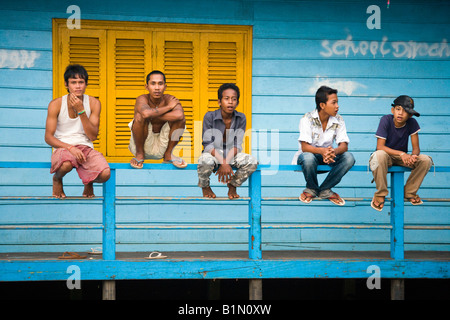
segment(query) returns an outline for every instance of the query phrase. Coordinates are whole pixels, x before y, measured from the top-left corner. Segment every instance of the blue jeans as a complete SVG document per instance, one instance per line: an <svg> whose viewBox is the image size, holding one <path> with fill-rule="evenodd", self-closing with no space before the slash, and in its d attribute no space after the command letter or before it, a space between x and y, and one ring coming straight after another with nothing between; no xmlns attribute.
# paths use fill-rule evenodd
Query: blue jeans
<svg viewBox="0 0 450 320"><path fill-rule="evenodd" d="M355 160L352 154L348 152L337 155L334 163L329 164L331 169L326 178L319 187L318 183L317 174L318 174L317 167L319 165L325 165L322 155L306 152L300 154L300 155L296 163L302 166L302 170L306 181L306 188L304 191L321 198L327 198L334 194L331 190L331 188L337 185L345 174L349 171L354 164Z"/></svg>

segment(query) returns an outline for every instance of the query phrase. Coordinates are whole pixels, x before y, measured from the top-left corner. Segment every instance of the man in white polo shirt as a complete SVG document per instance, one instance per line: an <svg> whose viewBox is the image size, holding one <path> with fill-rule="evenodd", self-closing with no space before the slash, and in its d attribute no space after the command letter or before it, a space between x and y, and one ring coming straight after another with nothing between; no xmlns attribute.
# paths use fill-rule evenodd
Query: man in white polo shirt
<svg viewBox="0 0 450 320"><path fill-rule="evenodd" d="M352 154L347 152L348 148L349 139L347 135L345 123L342 117L337 114L339 108L338 103L337 90L322 85L317 91L315 96L316 108L314 111L306 113L302 118L299 125L300 135L298 139L299 143L299 149L293 159L292 164L298 164L302 166L302 170L306 181L306 188L300 196L299 200L305 203L310 203L314 197L319 197L323 199L328 199L336 205L344 205L345 201L336 193L330 189L340 182L342 178L350 169L354 165L355 160ZM326 178L319 187L317 176L317 165L331 165L331 169ZM338 146L333 149L333 142Z"/></svg>

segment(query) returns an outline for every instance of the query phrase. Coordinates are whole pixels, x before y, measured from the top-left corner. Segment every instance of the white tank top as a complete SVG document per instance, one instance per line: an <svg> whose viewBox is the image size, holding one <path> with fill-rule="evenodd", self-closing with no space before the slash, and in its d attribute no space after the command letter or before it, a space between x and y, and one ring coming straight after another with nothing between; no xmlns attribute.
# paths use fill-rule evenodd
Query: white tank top
<svg viewBox="0 0 450 320"><path fill-rule="evenodd" d="M57 121L57 125L55 133L55 137L61 141L73 145L84 145L88 146L92 148L94 147L92 142L85 133L80 117L73 119L69 117L67 101L68 95L62 96L62 101L60 110ZM91 113L88 95L84 95L83 100L84 109L88 118Z"/></svg>

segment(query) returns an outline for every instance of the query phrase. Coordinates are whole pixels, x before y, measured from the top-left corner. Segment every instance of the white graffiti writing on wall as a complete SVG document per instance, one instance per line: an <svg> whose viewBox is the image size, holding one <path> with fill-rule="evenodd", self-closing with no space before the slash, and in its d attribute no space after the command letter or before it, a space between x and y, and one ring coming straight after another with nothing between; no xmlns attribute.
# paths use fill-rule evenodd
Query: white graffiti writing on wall
<svg viewBox="0 0 450 320"><path fill-rule="evenodd" d="M409 42L401 41L388 42L388 37L383 37L381 42L375 41L353 41L352 36L350 35L344 40L338 40L331 44L329 40L322 40L322 46L325 51L321 51L320 54L324 57L341 56L345 55L346 58L351 52L355 56L360 55L365 56L369 53L373 55L374 59L379 53L384 57L391 54L396 58L405 58L414 59L417 57L432 57L441 58L450 56L450 47L445 38L439 43L430 43L410 41Z"/></svg>
<svg viewBox="0 0 450 320"><path fill-rule="evenodd" d="M35 61L40 57L40 53L36 51L24 50L12 50L0 49L0 68L21 69L34 67Z"/></svg>

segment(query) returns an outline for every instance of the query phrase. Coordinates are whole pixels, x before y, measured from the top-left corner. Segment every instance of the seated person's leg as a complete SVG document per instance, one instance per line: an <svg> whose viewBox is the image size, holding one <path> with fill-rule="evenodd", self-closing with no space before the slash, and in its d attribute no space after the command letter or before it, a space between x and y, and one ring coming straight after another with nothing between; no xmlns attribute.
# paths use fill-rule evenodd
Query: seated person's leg
<svg viewBox="0 0 450 320"><path fill-rule="evenodd" d="M309 195L308 197L309 199L318 196L319 192L319 189L317 175L317 167L320 162L314 153L305 152L300 154L297 163L302 166L302 170L306 183L306 187L303 194L301 196L302 198L306 196L305 193Z"/></svg>
<svg viewBox="0 0 450 320"><path fill-rule="evenodd" d="M186 167L186 164L183 159L175 157L173 154L173 150L178 143L185 129L185 119L177 121L169 122L170 129L169 134L169 140L167 148L164 154L164 161L173 163L178 164L177 167Z"/></svg>
<svg viewBox="0 0 450 320"><path fill-rule="evenodd" d="M199 179L198 186L202 189L203 197L211 198L215 198L216 196L210 187L210 176L217 165L215 157L208 153L209 152L205 152L199 157L198 162L197 170Z"/></svg>
<svg viewBox="0 0 450 320"><path fill-rule="evenodd" d="M144 119L139 113L136 113L131 128L131 132L135 146L135 158L131 159L130 163L133 167L138 168L142 168L145 157L144 148L144 144L148 134L148 126L149 120Z"/></svg>

